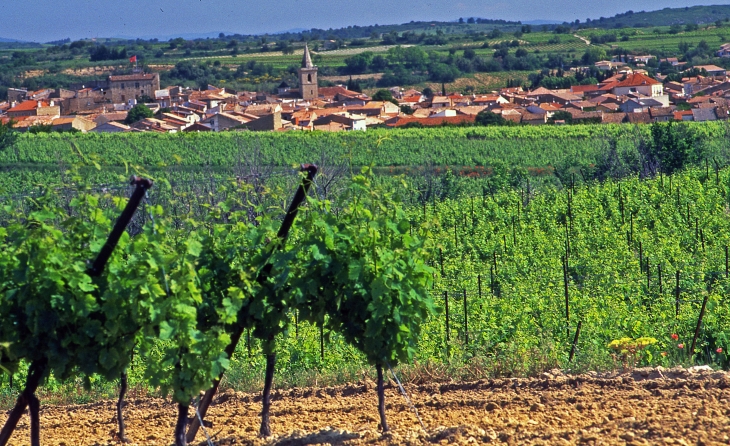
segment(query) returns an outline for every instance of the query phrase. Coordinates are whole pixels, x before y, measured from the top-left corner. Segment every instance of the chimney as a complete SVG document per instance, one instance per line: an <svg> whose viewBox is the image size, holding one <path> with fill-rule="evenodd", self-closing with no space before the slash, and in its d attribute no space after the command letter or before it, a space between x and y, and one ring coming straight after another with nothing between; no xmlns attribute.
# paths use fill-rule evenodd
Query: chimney
<svg viewBox="0 0 730 446"><path fill-rule="evenodd" d="M38 108L42 107L42 101L37 101L37 106Z"/></svg>

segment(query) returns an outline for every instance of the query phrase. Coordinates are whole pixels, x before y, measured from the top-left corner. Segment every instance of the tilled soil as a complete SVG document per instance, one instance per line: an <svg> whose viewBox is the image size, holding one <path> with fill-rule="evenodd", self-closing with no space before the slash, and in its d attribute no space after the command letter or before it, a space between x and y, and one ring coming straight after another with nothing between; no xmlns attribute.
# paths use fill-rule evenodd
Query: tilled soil
<svg viewBox="0 0 730 446"><path fill-rule="evenodd" d="M275 436L265 439L257 438L261 396L228 390L217 397L206 418L214 424L208 431L216 445L285 445L331 444L335 445L376 444L511 444L558 445L562 444L649 445L662 444L685 445L717 445L730 443L730 374L703 367L686 369L638 369L631 373L566 375L556 371L535 378L482 380L468 383L409 385L407 390L424 424L424 430L396 386L386 388L386 409L391 432L384 435L380 433L374 382L364 382L339 387L296 389L274 392L271 426ZM41 410L42 444L67 446L120 444L115 438L115 402L103 401L94 404L71 406L44 406ZM174 405L161 399L131 400L125 410L128 436L134 445L171 445L176 414ZM14 445L28 445L29 419L24 417L10 443ZM207 445L202 430L197 440Z"/></svg>

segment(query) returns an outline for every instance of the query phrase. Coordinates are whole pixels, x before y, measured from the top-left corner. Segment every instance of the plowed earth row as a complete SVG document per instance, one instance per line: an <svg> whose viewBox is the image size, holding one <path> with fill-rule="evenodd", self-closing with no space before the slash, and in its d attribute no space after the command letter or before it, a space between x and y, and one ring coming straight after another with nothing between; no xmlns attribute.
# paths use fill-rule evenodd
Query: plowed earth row
<svg viewBox="0 0 730 446"><path fill-rule="evenodd" d="M388 420L392 432L383 436L379 431L376 394L372 382L320 389L295 389L274 392L272 423L273 437L266 439L257 438L261 396L228 390L217 397L207 417L214 424L208 431L216 445L395 444L568 444L645 445L649 444L710 445L730 444L730 374L701 368L665 370L661 369L637 369L633 373L566 375L548 372L537 378L483 380L469 383L410 385L408 391L425 426L424 431L396 387L391 385L386 391ZM74 406L44 406L41 413L42 445L96 445L119 444L113 437L116 428L113 401L103 401L93 404ZM129 438L137 445L170 445L176 416L174 405L161 399L130 400L125 412ZM28 445L29 420L24 417L11 442L15 445ZM201 432L197 440L206 440Z"/></svg>

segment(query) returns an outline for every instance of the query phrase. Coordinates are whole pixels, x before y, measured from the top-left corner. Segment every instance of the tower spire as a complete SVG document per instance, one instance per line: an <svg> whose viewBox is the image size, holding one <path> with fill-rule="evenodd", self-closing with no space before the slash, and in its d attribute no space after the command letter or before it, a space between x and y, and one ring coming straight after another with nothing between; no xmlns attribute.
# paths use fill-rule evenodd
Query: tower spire
<svg viewBox="0 0 730 446"><path fill-rule="evenodd" d="M313 68L314 66L312 62L310 53L308 48L308 44L306 42L305 45L304 53L302 61L301 68Z"/></svg>

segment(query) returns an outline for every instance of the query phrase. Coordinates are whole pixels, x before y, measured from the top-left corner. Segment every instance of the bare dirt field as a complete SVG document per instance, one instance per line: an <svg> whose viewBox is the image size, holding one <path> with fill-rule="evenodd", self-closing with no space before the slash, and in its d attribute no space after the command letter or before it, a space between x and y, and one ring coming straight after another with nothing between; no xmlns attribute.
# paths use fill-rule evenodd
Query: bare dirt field
<svg viewBox="0 0 730 446"><path fill-rule="evenodd" d="M438 383L406 386L425 426L424 430L396 387L391 385L386 391L388 421L392 431L383 436L379 429L374 383L364 382L339 387L295 389L274 392L272 415L273 438L257 438L261 396L228 390L219 395L207 418L214 423L208 431L216 445L288 445L329 444L333 445L368 444L510 444L552 445L571 444L606 445L717 445L730 443L730 374L701 368L687 369L637 369L633 373L565 375L555 372L528 379L499 379L460 383ZM42 445L96 445L119 444L112 436L115 431L114 402L105 401L80 406L44 406L41 411ZM171 445L176 413L172 404L161 399L131 400L125 411L129 437L135 445ZM28 444L28 418L24 417L11 442L14 446ZM207 444L201 431L197 440Z"/></svg>

